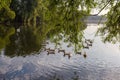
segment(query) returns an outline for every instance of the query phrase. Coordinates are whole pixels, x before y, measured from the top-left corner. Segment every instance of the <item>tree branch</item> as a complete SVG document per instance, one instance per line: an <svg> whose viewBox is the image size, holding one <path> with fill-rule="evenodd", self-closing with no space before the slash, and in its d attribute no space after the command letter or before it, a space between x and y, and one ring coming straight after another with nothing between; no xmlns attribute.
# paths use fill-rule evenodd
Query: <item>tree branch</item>
<svg viewBox="0 0 120 80"><path fill-rule="evenodd" d="M99 15L103 10L111 1L112 0L109 0L107 4L96 14L94 15Z"/></svg>

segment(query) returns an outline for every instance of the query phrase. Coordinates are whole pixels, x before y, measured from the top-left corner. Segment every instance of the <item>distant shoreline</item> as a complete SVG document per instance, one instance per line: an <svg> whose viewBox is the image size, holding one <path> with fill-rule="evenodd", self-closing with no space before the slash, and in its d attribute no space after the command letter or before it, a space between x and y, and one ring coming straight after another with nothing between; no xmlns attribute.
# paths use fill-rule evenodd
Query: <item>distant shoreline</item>
<svg viewBox="0 0 120 80"><path fill-rule="evenodd" d="M88 16L87 19L84 19L84 22L88 23L92 23L96 24L101 23L102 24L106 22L107 20L105 17L101 16L96 16L92 15L94 16Z"/></svg>

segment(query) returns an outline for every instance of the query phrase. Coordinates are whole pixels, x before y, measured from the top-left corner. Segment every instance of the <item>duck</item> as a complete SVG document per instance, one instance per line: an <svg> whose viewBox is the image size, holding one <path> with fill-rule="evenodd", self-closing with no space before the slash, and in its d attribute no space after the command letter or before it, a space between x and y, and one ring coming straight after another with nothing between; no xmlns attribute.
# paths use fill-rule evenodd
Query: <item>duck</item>
<svg viewBox="0 0 120 80"><path fill-rule="evenodd" d="M45 48L45 51L55 51L55 49Z"/></svg>
<svg viewBox="0 0 120 80"><path fill-rule="evenodd" d="M85 41L86 45L88 43L86 39Z"/></svg>
<svg viewBox="0 0 120 80"><path fill-rule="evenodd" d="M90 42L88 43L93 43L93 40L87 39L86 41Z"/></svg>
<svg viewBox="0 0 120 80"><path fill-rule="evenodd" d="M45 51L49 51L51 49L49 48L44 48Z"/></svg>
<svg viewBox="0 0 120 80"><path fill-rule="evenodd" d="M65 53L65 50L63 49L59 49L58 47L58 53L62 52Z"/></svg>
<svg viewBox="0 0 120 80"><path fill-rule="evenodd" d="M67 47L71 47L71 44L68 44Z"/></svg>
<svg viewBox="0 0 120 80"><path fill-rule="evenodd" d="M86 52L84 52L83 57L86 58L87 56Z"/></svg>
<svg viewBox="0 0 120 80"><path fill-rule="evenodd" d="M88 46L92 46L92 42L91 44L87 44Z"/></svg>
<svg viewBox="0 0 120 80"><path fill-rule="evenodd" d="M91 40L88 42L93 43L93 41Z"/></svg>
<svg viewBox="0 0 120 80"><path fill-rule="evenodd" d="M89 48L88 44L87 46L83 46L83 48L89 49Z"/></svg>
<svg viewBox="0 0 120 80"><path fill-rule="evenodd" d="M49 47L49 51L55 51L55 49L50 49Z"/></svg>
<svg viewBox="0 0 120 80"><path fill-rule="evenodd" d="M85 42L88 46L92 46L93 41L91 40L85 40Z"/></svg>
<svg viewBox="0 0 120 80"><path fill-rule="evenodd" d="M46 51L49 53L47 55L51 54L55 54L55 52L53 51Z"/></svg>
<svg viewBox="0 0 120 80"><path fill-rule="evenodd" d="M87 46L92 46L92 43L88 42L85 42Z"/></svg>
<svg viewBox="0 0 120 80"><path fill-rule="evenodd" d="M76 54L80 54L81 56L82 52L76 52Z"/></svg>

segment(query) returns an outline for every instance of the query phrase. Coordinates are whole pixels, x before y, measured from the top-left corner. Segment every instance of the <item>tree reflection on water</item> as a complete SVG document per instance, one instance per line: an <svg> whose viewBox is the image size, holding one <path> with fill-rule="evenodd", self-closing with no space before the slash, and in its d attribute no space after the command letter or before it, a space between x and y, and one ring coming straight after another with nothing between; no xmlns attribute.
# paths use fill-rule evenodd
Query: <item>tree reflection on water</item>
<svg viewBox="0 0 120 80"><path fill-rule="evenodd" d="M83 40L84 36L83 35L83 30L87 27L84 23L83 25L79 27L80 26L70 27L72 26L64 27L60 27L58 24L57 27L47 27L49 26L44 27L40 25L28 25L14 26L18 28L16 29L15 29L12 27L6 27L5 25L2 27L0 27L2 29L0 29L2 33L0 33L1 34L0 36L1 38L0 42L2 45L0 47L1 49L4 48L5 52L4 54L11 57L18 56L24 56L37 53L37 52L41 51L44 46L48 44L45 44L46 40L50 40L51 42L55 43L56 47L59 45L62 45L62 43L58 43L63 40L66 43L68 43L68 47L72 45L73 46L75 47L75 51L81 50L81 49L83 46ZM6 43L4 42L2 41L6 41ZM7 31L7 33L4 32Z"/></svg>
<svg viewBox="0 0 120 80"><path fill-rule="evenodd" d="M6 45L10 43L10 39L9 41L10 36L14 34L15 32L15 31L14 27L10 26L0 25L0 49L4 48Z"/></svg>

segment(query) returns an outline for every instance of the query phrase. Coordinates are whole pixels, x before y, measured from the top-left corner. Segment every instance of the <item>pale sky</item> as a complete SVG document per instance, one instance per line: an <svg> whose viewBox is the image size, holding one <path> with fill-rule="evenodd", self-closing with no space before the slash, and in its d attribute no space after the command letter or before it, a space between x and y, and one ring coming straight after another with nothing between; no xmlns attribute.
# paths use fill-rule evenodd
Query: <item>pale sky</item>
<svg viewBox="0 0 120 80"><path fill-rule="evenodd" d="M93 14L98 14L99 10L98 9L93 9L91 12L91 14L95 15ZM99 14L99 15L103 15L107 13L109 10L102 10Z"/></svg>

